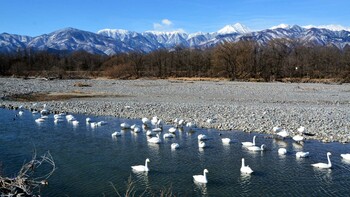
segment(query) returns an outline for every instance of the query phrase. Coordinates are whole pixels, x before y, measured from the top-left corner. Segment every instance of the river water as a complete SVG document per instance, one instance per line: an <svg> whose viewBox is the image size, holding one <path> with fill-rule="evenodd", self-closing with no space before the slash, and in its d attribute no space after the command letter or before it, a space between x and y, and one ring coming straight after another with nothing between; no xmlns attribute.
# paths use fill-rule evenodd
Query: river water
<svg viewBox="0 0 350 197"><path fill-rule="evenodd" d="M145 132L135 133L129 130L122 131L119 125L124 122L141 125L141 120L122 119L114 117L90 117L97 121L105 121L109 124L99 127L93 128L85 122L86 115L74 115L80 123L76 126L66 121L55 124L53 115L49 115L48 119L44 122L39 124L34 121L40 115L34 115L28 111L24 111L24 115L18 116L18 110L0 109L0 171L3 176L13 176L17 173L24 162L31 160L34 149L39 156L49 150L55 161L57 169L49 179L49 185L41 188L41 196L117 196L117 192L123 196L126 192L128 179L133 182L135 196L159 196L163 192L170 192L177 196L348 196L350 191L350 163L340 157L340 153L350 153L350 144L329 143L327 144L312 140L308 140L303 144L294 143L292 139L278 140L262 134L233 131L221 131L197 128L190 132L187 127L182 131L177 130L175 138L171 139L165 139L161 136L172 126L164 126L164 131L160 134L162 141L161 145L148 143ZM267 150L262 152L252 152L247 150L239 144L243 141L252 141L253 135L257 136L256 145L266 144ZM311 166L312 163L327 162L326 152L331 152L332 169L320 170ZM148 173L135 173L130 166L144 164L146 157L150 159ZM202 174L205 168L210 172L207 174L208 184L198 184L194 182L192 176L198 174ZM241 175L240 170L242 157L254 171L252 175ZM206 141L208 147L203 149L198 147L198 134L205 134L212 139ZM310 157L298 159L294 156L296 151L310 151ZM288 151L287 155L280 156L277 151L279 147L285 147ZM232 138L233 143L226 145L221 142L222 137ZM171 150L171 145L174 141L180 144L180 148L176 150ZM115 131L119 131L123 134L115 139L110 136Z"/></svg>

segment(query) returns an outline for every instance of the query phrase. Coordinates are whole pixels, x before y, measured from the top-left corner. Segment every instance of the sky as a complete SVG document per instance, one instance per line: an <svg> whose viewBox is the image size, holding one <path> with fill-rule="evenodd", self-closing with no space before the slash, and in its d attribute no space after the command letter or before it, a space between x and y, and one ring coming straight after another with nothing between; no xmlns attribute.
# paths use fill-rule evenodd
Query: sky
<svg viewBox="0 0 350 197"><path fill-rule="evenodd" d="M344 0L224 0L128 0L0 0L0 33L6 32L7 33L32 36L37 36L50 33L57 30L70 27L92 32L96 32L102 29L124 29L137 32L152 31L183 31L188 33L203 32L215 32L227 25L231 24L240 23L252 30L263 30L282 23L292 25L296 24L301 26L310 25L324 25L335 24L350 28L350 0Z"/></svg>

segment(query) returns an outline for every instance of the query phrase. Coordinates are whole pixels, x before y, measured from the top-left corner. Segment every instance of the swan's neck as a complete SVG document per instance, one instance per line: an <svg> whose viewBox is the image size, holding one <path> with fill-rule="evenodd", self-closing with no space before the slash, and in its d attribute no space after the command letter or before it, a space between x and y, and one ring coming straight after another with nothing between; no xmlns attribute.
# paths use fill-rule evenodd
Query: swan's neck
<svg viewBox="0 0 350 197"><path fill-rule="evenodd" d="M148 168L148 164L146 163L148 163L146 159L145 163L145 167Z"/></svg>
<svg viewBox="0 0 350 197"><path fill-rule="evenodd" d="M245 161L243 157L242 160L242 167L245 167Z"/></svg>
<svg viewBox="0 0 350 197"><path fill-rule="evenodd" d="M203 174L205 181L206 179L206 172L204 170Z"/></svg>
<svg viewBox="0 0 350 197"><path fill-rule="evenodd" d="M256 136L254 136L253 139L253 145L255 145L255 140Z"/></svg>
<svg viewBox="0 0 350 197"><path fill-rule="evenodd" d="M264 150L264 145L261 145L261 150Z"/></svg>
<svg viewBox="0 0 350 197"><path fill-rule="evenodd" d="M328 162L328 166L331 167L332 166L331 162L330 157L331 156L327 155Z"/></svg>

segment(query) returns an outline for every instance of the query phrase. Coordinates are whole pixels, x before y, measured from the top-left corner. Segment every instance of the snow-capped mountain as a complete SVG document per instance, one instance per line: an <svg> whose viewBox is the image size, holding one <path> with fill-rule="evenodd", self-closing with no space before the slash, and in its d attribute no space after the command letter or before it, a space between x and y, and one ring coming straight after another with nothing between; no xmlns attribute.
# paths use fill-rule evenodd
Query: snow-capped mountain
<svg viewBox="0 0 350 197"><path fill-rule="evenodd" d="M324 26L320 27L308 26L303 27L295 25L293 26L283 24L259 31L251 31L243 25L237 23L235 24L226 26L216 32L210 33L205 33L201 32L190 34L178 31L170 32L159 32L149 31L141 33L126 30L110 29L104 29L94 33L77 29L71 28L62 29L51 33L33 37L17 35L5 33L0 34L0 53L12 53L20 50L22 51L27 49L39 51L42 50L66 51L68 52L82 50L92 53L110 55L134 51L146 53L161 49L165 49L169 50L178 46L202 49L215 46L220 43L227 42L236 42L242 40L252 40L264 44L268 43L271 39L282 38L297 39L306 43L322 45L333 45L341 49L350 45L350 30L340 26Z"/></svg>
<svg viewBox="0 0 350 197"><path fill-rule="evenodd" d="M218 31L217 33L221 35L231 34L235 33L242 34L246 34L251 32L250 29L243 25L239 23L238 23L231 25L227 25Z"/></svg>

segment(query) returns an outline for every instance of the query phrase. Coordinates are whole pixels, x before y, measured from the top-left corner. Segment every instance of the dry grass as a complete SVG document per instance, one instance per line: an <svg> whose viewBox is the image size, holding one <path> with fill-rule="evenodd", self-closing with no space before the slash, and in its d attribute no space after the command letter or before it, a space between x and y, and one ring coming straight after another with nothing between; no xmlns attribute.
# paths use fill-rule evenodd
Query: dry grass
<svg viewBox="0 0 350 197"><path fill-rule="evenodd" d="M73 92L63 93L54 92L46 93L40 93L20 94L16 94L9 96L8 96L4 99L12 101L29 102L51 101L67 100L75 98L85 98L106 97L127 97L127 95L108 94L102 93L87 93L79 91L71 91Z"/></svg>

